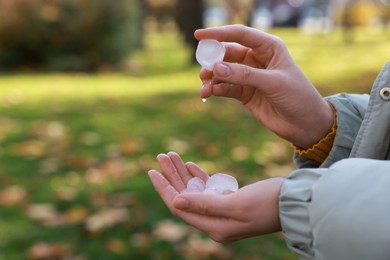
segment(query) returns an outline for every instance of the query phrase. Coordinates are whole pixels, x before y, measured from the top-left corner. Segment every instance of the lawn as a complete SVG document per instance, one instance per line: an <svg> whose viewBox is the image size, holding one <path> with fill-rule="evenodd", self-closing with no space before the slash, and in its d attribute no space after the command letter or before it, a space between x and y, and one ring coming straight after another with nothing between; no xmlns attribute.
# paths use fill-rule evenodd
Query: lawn
<svg viewBox="0 0 390 260"><path fill-rule="evenodd" d="M201 83L198 78L199 67L187 64L188 51L174 32L147 34L145 49L135 54L128 63L134 73L68 74L13 74L0 76L0 259L103 259L296 259L286 246L280 234L245 240L226 245L214 243L201 233L172 216L154 191L146 175L148 169L158 167L154 158L160 152L177 151L187 160L197 162L210 173L225 172L234 175L242 186L270 176L287 175L292 170L290 145L279 140L258 123L237 102L211 97L206 103L202 103L198 94ZM304 35L294 30L279 29L272 32L284 39L293 56L307 75L324 95L345 91L362 93L368 92L378 72L390 56L390 33L372 30L358 30L354 43L345 44L339 31L324 35Z"/></svg>

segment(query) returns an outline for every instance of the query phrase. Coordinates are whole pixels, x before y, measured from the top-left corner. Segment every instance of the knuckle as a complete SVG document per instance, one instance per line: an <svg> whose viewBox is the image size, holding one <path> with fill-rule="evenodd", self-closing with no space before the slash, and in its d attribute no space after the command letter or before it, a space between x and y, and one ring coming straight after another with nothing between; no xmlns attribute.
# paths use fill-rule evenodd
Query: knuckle
<svg viewBox="0 0 390 260"><path fill-rule="evenodd" d="M279 37L274 35L273 37L274 39L274 45L276 49L282 49L286 48L286 45L284 41Z"/></svg>
<svg viewBox="0 0 390 260"><path fill-rule="evenodd" d="M237 24L239 23L231 25L237 29L237 30L241 30L246 29L246 26L245 26L241 24Z"/></svg>
<svg viewBox="0 0 390 260"><path fill-rule="evenodd" d="M279 37L275 35L272 36L275 43L275 44L280 45L284 45L284 41Z"/></svg>
<svg viewBox="0 0 390 260"><path fill-rule="evenodd" d="M242 72L241 74L243 79L247 80L246 81L250 80L252 73L252 72L249 66L242 66Z"/></svg>
<svg viewBox="0 0 390 260"><path fill-rule="evenodd" d="M199 204L198 210L199 208L199 213L203 215L208 215L208 209L205 205L201 204L200 206Z"/></svg>

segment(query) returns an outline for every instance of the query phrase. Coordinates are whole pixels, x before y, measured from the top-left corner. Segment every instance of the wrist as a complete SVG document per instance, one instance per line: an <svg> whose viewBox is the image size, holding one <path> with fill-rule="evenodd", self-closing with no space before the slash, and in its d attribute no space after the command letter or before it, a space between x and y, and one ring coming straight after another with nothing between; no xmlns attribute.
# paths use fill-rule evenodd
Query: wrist
<svg viewBox="0 0 390 260"><path fill-rule="evenodd" d="M303 150L309 149L317 144L322 140L328 136L331 131L335 129L336 123L335 118L336 112L333 106L330 102L324 100L322 106L319 106L317 115L314 119L310 120L310 125L304 128L300 136L301 137L296 138L296 142L292 142L295 147L298 147Z"/></svg>
<svg viewBox="0 0 390 260"><path fill-rule="evenodd" d="M266 208L268 209L269 213L264 219L263 225L262 234L267 234L281 231L281 225L279 211L279 197L281 188L286 178L280 177L274 177L276 178L271 178L265 181L268 188L267 192L268 196Z"/></svg>
<svg viewBox="0 0 390 260"><path fill-rule="evenodd" d="M294 149L297 154L301 156L304 156L319 163L323 163L328 156L333 146L333 143L336 135L337 129L336 111L332 104L329 103L332 109L333 113L333 123L332 127L330 131L328 131L327 135L324 137L318 142L310 147L306 149L303 149L293 144Z"/></svg>
<svg viewBox="0 0 390 260"><path fill-rule="evenodd" d="M280 190L286 178L281 177L276 177L259 181L241 188L237 193L242 203L238 204L238 212L245 212L244 221L247 225L246 231L242 230L243 232L239 239L243 238L264 235L281 231L281 224L279 212L279 202ZM241 219L244 216L240 216Z"/></svg>

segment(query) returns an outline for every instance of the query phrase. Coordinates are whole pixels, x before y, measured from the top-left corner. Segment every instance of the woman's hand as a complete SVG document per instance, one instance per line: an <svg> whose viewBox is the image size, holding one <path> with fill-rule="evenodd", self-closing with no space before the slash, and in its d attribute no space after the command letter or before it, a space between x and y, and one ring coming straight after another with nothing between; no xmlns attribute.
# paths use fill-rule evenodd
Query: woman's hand
<svg viewBox="0 0 390 260"><path fill-rule="evenodd" d="M262 181L244 187L233 193L224 195L220 195L200 193L191 193L179 194L185 188L188 181L193 177L198 177L207 182L208 176L200 167L191 162L184 164L179 155L175 153L171 152L167 154L160 154L157 158L161 168L161 172L154 170L150 170L148 174L156 190L159 194L172 213L190 224L206 233L214 240L220 242L229 242L244 238L280 231L280 224L278 210L278 201L279 191L283 181L283 178L275 178Z"/></svg>
<svg viewBox="0 0 390 260"><path fill-rule="evenodd" d="M277 37L258 30L240 25L232 25L198 30L194 34L198 40L205 39L215 39L223 43L226 49L225 61L216 64L213 71L201 70L200 77L203 83L201 91L201 98L207 98L212 95L234 98L242 102L245 107L251 111L256 118L277 135L302 148L310 147L324 137L331 128L333 123L333 112L330 106L322 98L291 57L284 43Z"/></svg>

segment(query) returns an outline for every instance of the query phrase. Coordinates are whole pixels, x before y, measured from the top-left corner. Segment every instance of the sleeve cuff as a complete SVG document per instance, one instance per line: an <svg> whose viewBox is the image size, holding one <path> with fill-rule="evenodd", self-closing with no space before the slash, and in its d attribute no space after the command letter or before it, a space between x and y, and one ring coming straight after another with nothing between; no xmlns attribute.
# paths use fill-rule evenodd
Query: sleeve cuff
<svg viewBox="0 0 390 260"><path fill-rule="evenodd" d="M291 173L282 186L279 198L279 212L283 235L289 248L303 259L313 259L314 253L312 247L313 240L312 231L310 220L309 208L312 197L312 190L313 186L322 175L322 171L327 169L316 169L316 171L308 169L300 169Z"/></svg>
<svg viewBox="0 0 390 260"><path fill-rule="evenodd" d="M352 94L347 94L343 93L325 98L328 102L330 102L336 111L336 121L337 127L332 147L326 159L321 163L307 157L296 152L294 154L294 163L297 168L325 168L329 167L334 163L349 156L357 134L360 128L364 116L368 101L370 95Z"/></svg>

